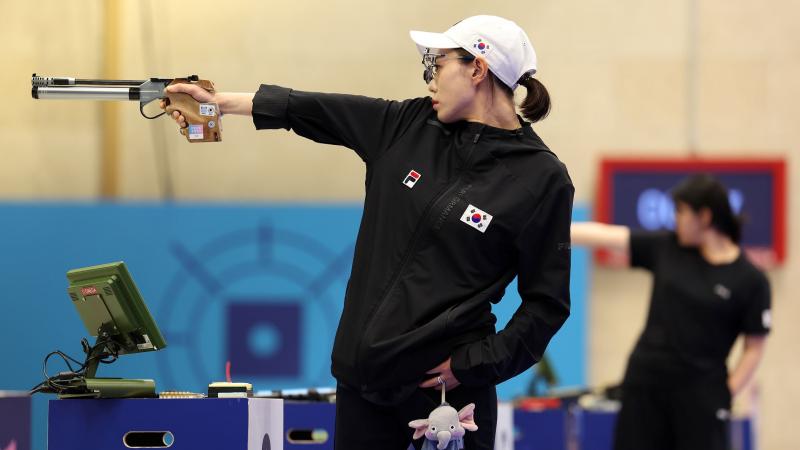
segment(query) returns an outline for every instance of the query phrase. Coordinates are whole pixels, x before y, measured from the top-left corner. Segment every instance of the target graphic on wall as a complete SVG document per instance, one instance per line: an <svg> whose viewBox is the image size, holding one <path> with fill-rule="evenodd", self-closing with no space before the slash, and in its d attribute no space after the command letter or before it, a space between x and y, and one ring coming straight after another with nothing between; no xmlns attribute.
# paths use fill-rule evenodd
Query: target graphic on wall
<svg viewBox="0 0 800 450"><path fill-rule="evenodd" d="M168 285L159 304L159 323L168 343L168 353L158 360L162 389L191 389L203 391L208 382L224 380L226 361L231 361L232 380L252 382L257 390L330 385L334 383L330 373L330 352L342 306L353 253L353 243L336 248L318 236L264 223L253 227L223 232L194 249L177 240L170 243L170 253L176 260L179 268Z"/></svg>

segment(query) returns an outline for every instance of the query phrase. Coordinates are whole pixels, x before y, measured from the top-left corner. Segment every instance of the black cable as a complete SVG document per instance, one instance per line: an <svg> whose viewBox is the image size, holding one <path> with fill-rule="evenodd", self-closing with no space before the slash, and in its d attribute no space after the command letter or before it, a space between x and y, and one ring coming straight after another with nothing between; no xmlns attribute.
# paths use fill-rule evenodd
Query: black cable
<svg viewBox="0 0 800 450"><path fill-rule="evenodd" d="M67 366L71 372L76 372L76 371L69 362L72 361L80 367L84 364L68 355L58 350L48 354L45 358L44 363L46 371L46 365L49 358L55 355L60 356ZM79 367L78 371L81 369Z"/></svg>
<svg viewBox="0 0 800 450"><path fill-rule="evenodd" d="M32 395L39 392L49 392L59 394L80 385L85 379L86 372L90 364L95 361L104 364L114 363L119 357L119 349L107 334L103 334L97 341L94 346L90 346L88 340L82 339L81 344L86 357L82 363L76 359L59 350L53 351L46 355L43 361L42 370L44 380L29 390L29 394ZM50 376L47 369L49 360L54 356L59 356L64 362L69 371L60 372L56 375ZM96 349L104 350L93 355ZM72 363L78 365L77 369L73 367Z"/></svg>
<svg viewBox="0 0 800 450"><path fill-rule="evenodd" d="M41 391L41 389L45 383L45 381L43 381L38 384L30 389L29 388L28 394L31 395L32 395Z"/></svg>
<svg viewBox="0 0 800 450"><path fill-rule="evenodd" d="M45 379L45 383L52 389L58 392L58 391L69 388L69 385L65 385L60 382L65 381L74 381L80 378L81 374L85 369L84 364L76 371L69 362L71 360L77 364L81 364L81 363L58 350L48 354L43 361L43 372ZM50 358L55 355L60 356L64 361L69 369L69 372L62 372L51 377L47 372L47 364Z"/></svg>

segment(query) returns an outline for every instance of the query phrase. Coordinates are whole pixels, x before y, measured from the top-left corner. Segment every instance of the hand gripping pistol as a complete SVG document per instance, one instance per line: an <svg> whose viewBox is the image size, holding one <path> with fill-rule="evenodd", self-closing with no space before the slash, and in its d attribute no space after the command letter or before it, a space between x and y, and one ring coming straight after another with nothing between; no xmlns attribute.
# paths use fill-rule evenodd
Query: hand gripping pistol
<svg viewBox="0 0 800 450"><path fill-rule="evenodd" d="M154 116L146 116L143 106L155 100L164 99L166 104L180 111L185 118L188 128L182 132L190 142L221 142L221 128L219 107L216 103L200 103L187 93L165 93L164 89L170 85L185 83L197 85L209 92L214 93L213 83L208 80L200 80L196 74L183 78L152 78L145 80L82 79L63 77L45 77L32 74L32 98L37 99L73 99L96 100L122 100L139 101L141 115L149 120L162 116L164 112Z"/></svg>

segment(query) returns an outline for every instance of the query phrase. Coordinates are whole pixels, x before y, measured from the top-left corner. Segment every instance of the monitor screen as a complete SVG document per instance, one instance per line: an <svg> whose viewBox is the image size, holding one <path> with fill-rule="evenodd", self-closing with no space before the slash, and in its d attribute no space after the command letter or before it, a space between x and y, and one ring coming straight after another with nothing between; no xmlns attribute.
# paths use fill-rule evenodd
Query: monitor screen
<svg viewBox="0 0 800 450"><path fill-rule="evenodd" d="M124 263L117 262L71 270L67 274L69 295L89 334L96 337L103 336L114 344L118 354L123 354L159 350L166 346L165 340L155 323Z"/></svg>

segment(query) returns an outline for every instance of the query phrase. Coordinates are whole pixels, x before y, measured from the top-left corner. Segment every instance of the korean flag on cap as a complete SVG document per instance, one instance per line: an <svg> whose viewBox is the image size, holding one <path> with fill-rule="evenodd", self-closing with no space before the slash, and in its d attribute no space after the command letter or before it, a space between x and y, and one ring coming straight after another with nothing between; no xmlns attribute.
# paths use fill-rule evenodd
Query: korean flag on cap
<svg viewBox="0 0 800 450"><path fill-rule="evenodd" d="M492 216L484 211L470 204L462 215L461 220L464 223L483 233L486 231L492 219Z"/></svg>

